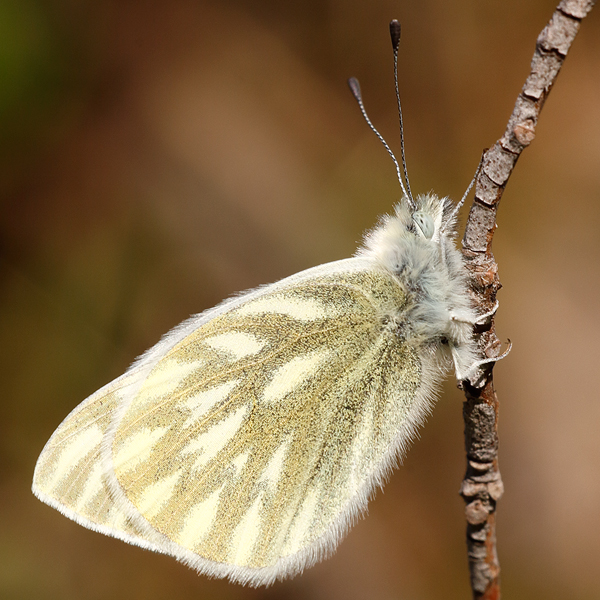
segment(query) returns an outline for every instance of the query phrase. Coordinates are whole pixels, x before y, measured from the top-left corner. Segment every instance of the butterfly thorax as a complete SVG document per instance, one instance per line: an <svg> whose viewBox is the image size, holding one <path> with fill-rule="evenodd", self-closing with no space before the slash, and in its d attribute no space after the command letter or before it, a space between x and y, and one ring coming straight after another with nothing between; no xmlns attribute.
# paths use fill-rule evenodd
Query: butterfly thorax
<svg viewBox="0 0 600 600"><path fill-rule="evenodd" d="M476 317L471 307L461 254L454 245L455 225L452 213L454 206L450 200L429 194L415 198L416 207L412 210L405 198L397 207L394 216L385 216L377 227L366 235L364 247L358 255L370 258L393 275L407 296L407 302L396 319L406 324L398 328L403 338L413 342L417 347L426 347L440 354L441 358L449 358L455 354L461 366L468 365L472 360L472 324ZM393 323L394 317L390 316L389 320Z"/></svg>

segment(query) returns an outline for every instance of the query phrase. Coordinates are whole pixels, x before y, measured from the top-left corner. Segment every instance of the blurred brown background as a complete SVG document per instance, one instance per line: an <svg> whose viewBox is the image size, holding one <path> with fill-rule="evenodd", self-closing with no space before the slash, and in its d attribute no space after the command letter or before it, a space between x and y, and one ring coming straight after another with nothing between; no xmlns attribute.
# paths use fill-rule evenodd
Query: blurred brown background
<svg viewBox="0 0 600 600"><path fill-rule="evenodd" d="M86 1L2 0L0 7L1 262L0 547L0 597L8 599L364 599L470 598L465 554L463 504L457 493L464 469L460 394L452 381L402 467L332 557L294 580L254 591L200 576L174 561L84 529L33 498L29 490L35 460L52 431L75 405L123 370L170 327L239 290L270 282L310 266L352 255L361 233L400 196L392 163L361 117L344 81L350 74L359 77L370 116L394 148L399 148L387 23L396 16L404 24L399 67L412 190L460 197L474 173L482 150L501 135L528 70L536 37L555 9L553 0L374 2L240 0ZM515 344L512 353L496 367L496 384L501 400L501 468L507 491L498 508L498 544L506 599L597 599L600 558L600 404L597 390L600 270L600 10L585 21L541 117L535 142L523 155L503 197L494 247L503 284L497 321L499 334Z"/></svg>

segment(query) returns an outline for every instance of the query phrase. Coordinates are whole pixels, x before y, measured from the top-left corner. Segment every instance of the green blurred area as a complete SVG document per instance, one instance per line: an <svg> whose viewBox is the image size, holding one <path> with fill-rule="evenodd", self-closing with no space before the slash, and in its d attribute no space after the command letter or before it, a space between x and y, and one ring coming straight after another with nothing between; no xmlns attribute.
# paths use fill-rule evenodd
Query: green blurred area
<svg viewBox="0 0 600 600"><path fill-rule="evenodd" d="M63 136L70 120L68 112L74 110L77 100L81 101L86 85L82 49L75 31L69 31L61 20L61 15L43 3L32 0L4 0L0 4L0 136L2 153L0 157L2 188L3 192L21 184L22 169L44 149L52 146L58 137Z"/></svg>
<svg viewBox="0 0 600 600"><path fill-rule="evenodd" d="M392 163L362 120L344 82L349 75L359 77L369 115L394 149L399 148L387 24L392 17L403 21L400 72L409 171L413 190L460 198L475 170L481 151L499 138L527 72L536 37L554 10L553 2L402 2L140 1L0 0L0 358L2 366L0 416L0 598L195 598L315 599L462 598L469 596L462 503L457 493L464 468L460 395L451 382L404 463L331 559L270 590L251 590L201 577L176 562L86 530L36 500L29 491L35 460L58 423L85 397L116 376L173 325L240 290L273 281L304 268L351 255L360 237L400 196ZM600 405L591 383L598 364L600 213L600 23L596 11L584 23L542 115L534 144L522 156L503 199L494 246L503 283L497 330L514 342L512 354L495 369L501 408L501 466L507 492L499 505L498 532L504 596L517 599L597 598L596 572L600 564L600 437Z"/></svg>

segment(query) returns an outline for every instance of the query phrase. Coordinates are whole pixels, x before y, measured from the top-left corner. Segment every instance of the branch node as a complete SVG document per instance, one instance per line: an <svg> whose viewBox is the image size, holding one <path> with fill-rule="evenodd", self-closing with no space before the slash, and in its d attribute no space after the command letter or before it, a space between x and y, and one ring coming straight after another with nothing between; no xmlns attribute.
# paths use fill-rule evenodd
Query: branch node
<svg viewBox="0 0 600 600"><path fill-rule="evenodd" d="M487 485L484 483L476 483L471 480L466 479L462 483L460 491L460 495L464 498L473 498L477 496L483 496L487 491Z"/></svg>
<svg viewBox="0 0 600 600"><path fill-rule="evenodd" d="M492 469L494 463L488 462L479 462L472 460L468 460L468 464L471 469L477 473L486 473Z"/></svg>
<svg viewBox="0 0 600 600"><path fill-rule="evenodd" d="M490 513L492 512L491 508L482 501L477 499L466 505L465 510L466 519L469 524L474 525L482 524L486 522Z"/></svg>
<svg viewBox="0 0 600 600"><path fill-rule="evenodd" d="M535 124L532 119L525 119L513 127L513 133L519 144L525 147L529 145L535 138Z"/></svg>

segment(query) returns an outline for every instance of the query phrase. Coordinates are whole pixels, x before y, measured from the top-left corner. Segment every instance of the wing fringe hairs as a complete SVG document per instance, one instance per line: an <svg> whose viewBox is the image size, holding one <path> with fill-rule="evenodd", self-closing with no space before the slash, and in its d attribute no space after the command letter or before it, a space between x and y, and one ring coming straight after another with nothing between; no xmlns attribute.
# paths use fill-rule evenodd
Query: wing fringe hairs
<svg viewBox="0 0 600 600"><path fill-rule="evenodd" d="M141 547L169 555L204 574L254 586L266 585L297 573L330 555L353 522L363 513L376 488L382 486L407 449L432 406L441 380L453 360L456 373L463 373L475 360L471 331L475 316L470 306L460 254L454 246L454 204L427 194L416 198L413 210L406 199L368 235L355 257L316 267L240 295L183 322L143 355L123 375L88 398L65 419L47 443L35 468L33 491L38 498L84 526Z"/></svg>

